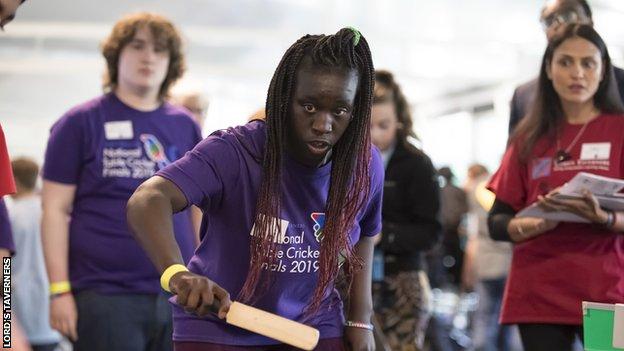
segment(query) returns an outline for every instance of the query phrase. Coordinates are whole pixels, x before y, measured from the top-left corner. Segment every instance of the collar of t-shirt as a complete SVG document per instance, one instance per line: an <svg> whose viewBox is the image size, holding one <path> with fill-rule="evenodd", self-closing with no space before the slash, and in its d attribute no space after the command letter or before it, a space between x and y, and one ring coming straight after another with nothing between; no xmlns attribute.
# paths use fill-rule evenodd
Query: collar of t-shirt
<svg viewBox="0 0 624 351"><path fill-rule="evenodd" d="M332 162L331 159L325 164L319 167L314 167L308 166L300 162L295 159L287 152L285 152L283 158L283 162L285 169L291 170L300 175L310 176L315 177L321 177L329 175L331 171L331 166Z"/></svg>
<svg viewBox="0 0 624 351"><path fill-rule="evenodd" d="M115 93L111 92L112 93L108 93L108 97L112 103L115 107L121 109L124 113L124 115L133 116L143 116L160 115L162 110L165 106L164 102L160 104L157 108L149 111L144 111L136 109L128 105L121 100Z"/></svg>

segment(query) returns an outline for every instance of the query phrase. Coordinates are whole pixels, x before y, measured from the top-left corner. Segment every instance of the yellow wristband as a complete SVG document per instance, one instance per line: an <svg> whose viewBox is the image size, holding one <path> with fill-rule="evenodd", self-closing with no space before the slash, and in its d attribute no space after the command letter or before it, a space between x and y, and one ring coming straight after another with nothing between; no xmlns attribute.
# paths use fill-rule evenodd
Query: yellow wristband
<svg viewBox="0 0 624 351"><path fill-rule="evenodd" d="M188 271L188 270L184 265L180 264L173 264L166 269L161 276L160 280L161 286L165 291L170 292L169 283L172 276L179 272Z"/></svg>
<svg viewBox="0 0 624 351"><path fill-rule="evenodd" d="M50 283L49 289L49 293L52 295L61 294L66 293L71 291L71 285L69 281L59 281L61 282L56 282Z"/></svg>

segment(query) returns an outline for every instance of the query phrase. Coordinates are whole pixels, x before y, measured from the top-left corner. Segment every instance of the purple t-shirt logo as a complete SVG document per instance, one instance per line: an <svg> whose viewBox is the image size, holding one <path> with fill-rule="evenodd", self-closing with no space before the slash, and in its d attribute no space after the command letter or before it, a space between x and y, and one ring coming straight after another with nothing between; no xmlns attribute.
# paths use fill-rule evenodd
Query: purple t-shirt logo
<svg viewBox="0 0 624 351"><path fill-rule="evenodd" d="M170 162L165 153L165 149L158 139L152 134L141 134L140 139L143 143L144 149L147 156L151 160L157 164L159 170L164 168L171 163Z"/></svg>
<svg viewBox="0 0 624 351"><path fill-rule="evenodd" d="M312 220L316 223L313 225L314 234L316 241L320 243L323 238L323 231L325 220L325 213L313 212L310 216ZM346 255L344 249L339 255L339 260L338 264L340 268L344 264Z"/></svg>
<svg viewBox="0 0 624 351"><path fill-rule="evenodd" d="M322 241L324 223L325 221L325 213L321 213L315 212L310 214L310 216L312 220L313 220L315 224L313 225L314 235L316 239L316 241L320 243L321 239Z"/></svg>

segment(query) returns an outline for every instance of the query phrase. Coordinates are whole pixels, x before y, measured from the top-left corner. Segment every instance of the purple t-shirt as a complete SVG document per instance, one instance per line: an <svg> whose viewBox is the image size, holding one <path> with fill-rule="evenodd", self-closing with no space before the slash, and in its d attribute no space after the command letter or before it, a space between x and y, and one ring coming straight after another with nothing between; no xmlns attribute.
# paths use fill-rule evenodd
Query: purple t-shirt
<svg viewBox="0 0 624 351"><path fill-rule="evenodd" d="M11 224L9 220L8 212L4 201L0 195L0 248L7 249L9 250L11 254L15 254L15 248L12 235Z"/></svg>
<svg viewBox="0 0 624 351"><path fill-rule="evenodd" d="M47 147L43 171L43 179L77 186L71 215L69 245L69 273L73 291L88 289L103 293L159 293L159 275L150 260L132 236L128 228L126 218L126 205L129 198L141 183L194 147L202 139L199 129L187 113L167 103L150 112L138 111L126 105L111 93L95 98L72 109L53 125ZM174 215L174 231L183 256L186 261L192 256L195 246L190 215L187 211Z"/></svg>
<svg viewBox="0 0 624 351"><path fill-rule="evenodd" d="M235 298L240 292L249 268L249 242L262 175L261 163L266 137L265 122L255 121L242 126L215 133L196 146L194 150L157 174L175 183L185 195L189 203L203 208L202 241L188 265L192 272L207 276L225 289ZM307 167L285 156L283 170L281 221L282 232L277 247L278 264L272 268L275 283L253 306L303 323L303 310L310 300L318 278L319 239L324 222L324 214L329 186L331 162L319 168ZM275 340L260 336L226 324L214 316L202 318L187 313L174 304L174 340L206 342L236 345L257 345L276 344ZM351 233L352 242L356 243L361 235L371 236L381 232L381 204L383 184L383 166L379 153L375 148L371 164L371 189L368 202L360 213ZM332 288L323 300L320 311L305 323L318 328L323 339L342 336L343 323L342 306L338 292Z"/></svg>

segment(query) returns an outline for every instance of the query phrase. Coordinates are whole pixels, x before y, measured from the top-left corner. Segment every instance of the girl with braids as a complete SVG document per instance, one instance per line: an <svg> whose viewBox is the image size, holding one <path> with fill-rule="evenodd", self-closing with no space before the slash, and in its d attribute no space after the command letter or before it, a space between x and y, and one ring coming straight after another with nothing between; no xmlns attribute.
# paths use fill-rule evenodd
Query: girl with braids
<svg viewBox="0 0 624 351"><path fill-rule="evenodd" d="M576 199L562 199L556 196L559 187L581 172L622 179L624 175L624 109L620 100L608 51L601 37L591 26L575 24L567 27L550 41L543 57L536 99L528 116L522 120L512 137L499 169L488 186L497 196L488 218L489 233L494 239L514 242L513 257L502 303L501 322L505 324L518 324L525 350L571 350L576 336L582 337L582 301L624 304L624 212L602 209L595 196L588 192ZM514 217L518 210L536 202L547 211L566 211L583 218L586 223L556 222L542 218Z"/></svg>
<svg viewBox="0 0 624 351"><path fill-rule="evenodd" d="M439 188L436 178L436 172L428 156L409 142L408 138L415 138L409 106L399 86L390 72L384 71L376 71L374 94L371 121L372 142L379 148L386 168L382 214L383 222L381 242L376 253L384 256L385 278L380 282L375 284L375 310L387 340L392 350L416 350L422 347L430 313L430 291L428 279L424 270L423 253L434 245L438 240L441 226L437 218L439 207Z"/></svg>
<svg viewBox="0 0 624 351"><path fill-rule="evenodd" d="M372 311L371 284L371 266L374 236L381 231L381 202L383 182L383 170L379 154L370 143L370 113L374 75L370 51L366 41L357 30L345 28L332 35L305 35L288 49L277 68L270 85L266 105L266 121L259 120L212 134L184 157L144 183L130 199L127 210L129 223L137 238L163 276L163 288L174 293L174 342L176 350L243 350L290 349L273 340L227 325L222 321L233 298L262 309L319 328L322 337L316 350L343 350L345 340L352 350L372 350L374 345L370 322ZM204 211L200 245L187 267L181 266L182 261L171 228L171 215L194 204ZM341 263L350 279L348 321L343 321L342 303L334 285ZM220 304L218 317L208 312L216 299Z"/></svg>

